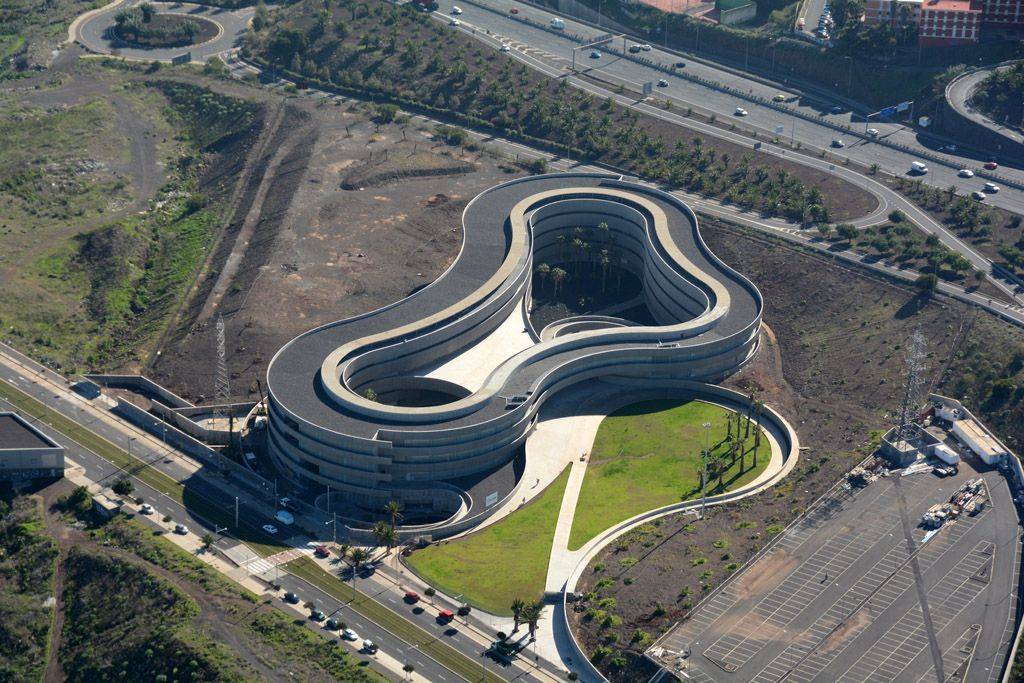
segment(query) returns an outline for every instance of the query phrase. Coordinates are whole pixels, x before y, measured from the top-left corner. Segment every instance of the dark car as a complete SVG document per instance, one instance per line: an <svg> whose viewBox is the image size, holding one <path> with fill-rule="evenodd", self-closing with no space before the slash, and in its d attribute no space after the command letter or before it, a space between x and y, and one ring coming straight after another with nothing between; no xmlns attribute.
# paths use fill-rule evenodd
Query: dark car
<svg viewBox="0 0 1024 683"><path fill-rule="evenodd" d="M684 61L677 61L674 65L675 68L680 69L685 68L686 64Z"/></svg>
<svg viewBox="0 0 1024 683"><path fill-rule="evenodd" d="M284 601L285 601L291 604L297 604L300 602L300 598L296 594L292 592L286 592L283 597Z"/></svg>
<svg viewBox="0 0 1024 683"><path fill-rule="evenodd" d="M830 109L830 113L833 114L840 114L844 111L843 107L839 105L835 105Z"/></svg>

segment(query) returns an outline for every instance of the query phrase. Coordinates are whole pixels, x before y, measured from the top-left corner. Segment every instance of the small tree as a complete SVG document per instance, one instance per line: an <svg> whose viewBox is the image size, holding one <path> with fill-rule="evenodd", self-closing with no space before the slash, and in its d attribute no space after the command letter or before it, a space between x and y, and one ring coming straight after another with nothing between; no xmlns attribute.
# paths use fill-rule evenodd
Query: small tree
<svg viewBox="0 0 1024 683"><path fill-rule="evenodd" d="M201 540L203 549L207 551L213 546L215 538L211 534L207 532L202 536Z"/></svg>
<svg viewBox="0 0 1024 683"><path fill-rule="evenodd" d="M513 632L518 631L522 618L523 611L526 607L526 603L521 599L517 597L512 602L510 606L514 620L514 627Z"/></svg>
<svg viewBox="0 0 1024 683"><path fill-rule="evenodd" d="M414 666L410 663L406 663L403 668L406 675L406 681L411 680L411 676L414 671Z"/></svg>
<svg viewBox="0 0 1024 683"><path fill-rule="evenodd" d="M915 281L915 286L922 295L927 297L934 293L937 288L938 282L937 276L933 273L921 273Z"/></svg>

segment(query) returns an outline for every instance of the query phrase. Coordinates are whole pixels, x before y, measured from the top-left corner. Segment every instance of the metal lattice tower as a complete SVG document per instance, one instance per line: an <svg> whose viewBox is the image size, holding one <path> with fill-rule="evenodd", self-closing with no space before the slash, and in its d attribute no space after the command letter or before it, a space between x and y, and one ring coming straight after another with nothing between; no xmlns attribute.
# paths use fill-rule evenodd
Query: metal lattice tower
<svg viewBox="0 0 1024 683"><path fill-rule="evenodd" d="M230 388L230 380L227 368L226 359L225 323L222 315L219 314L216 322L217 362L215 384L215 403L219 405L227 404L230 400L231 393Z"/></svg>
<svg viewBox="0 0 1024 683"><path fill-rule="evenodd" d="M906 440L910 435L910 426L913 421L913 417L920 400L920 394L926 382L925 373L925 363L926 353L924 336L918 328L911 336L906 349L906 370L904 386L904 393L899 418L899 438Z"/></svg>

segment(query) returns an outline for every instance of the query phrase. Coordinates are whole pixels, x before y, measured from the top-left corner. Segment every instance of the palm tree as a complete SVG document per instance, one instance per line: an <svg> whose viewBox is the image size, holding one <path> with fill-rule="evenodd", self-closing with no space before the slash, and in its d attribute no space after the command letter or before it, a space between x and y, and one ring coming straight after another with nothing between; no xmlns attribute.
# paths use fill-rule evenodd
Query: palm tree
<svg viewBox="0 0 1024 683"><path fill-rule="evenodd" d="M566 234L560 234L555 237L555 242L558 247L559 257L564 261L565 250L567 239Z"/></svg>
<svg viewBox="0 0 1024 683"><path fill-rule="evenodd" d="M567 272L563 269L559 267L555 267L551 272L552 279L554 284L554 296L557 296L559 286L567 278Z"/></svg>
<svg viewBox="0 0 1024 683"><path fill-rule="evenodd" d="M608 267L610 263L610 258L607 249L602 249L599 255L599 261L602 273L602 293L604 293L606 289L606 283Z"/></svg>
<svg viewBox="0 0 1024 683"><path fill-rule="evenodd" d="M513 632L518 631L520 624L523 611L527 606L523 600L517 597L512 602L510 606L514 620L514 627Z"/></svg>
<svg viewBox="0 0 1024 683"><path fill-rule="evenodd" d="M414 666L410 663L406 663L403 668L403 670L406 674L406 681L411 680L411 676L414 671Z"/></svg>
<svg viewBox="0 0 1024 683"><path fill-rule="evenodd" d="M375 523L372 529L372 533L376 541L379 546L386 546L387 550L386 554L389 554L396 534L393 528L388 525L385 521L382 520Z"/></svg>
<svg viewBox="0 0 1024 683"><path fill-rule="evenodd" d="M528 604L521 613L521 619L528 625L530 638L531 641L536 640L536 632L539 621L542 617L543 603L539 602L534 602Z"/></svg>
<svg viewBox="0 0 1024 683"><path fill-rule="evenodd" d="M550 266L546 263L541 263L536 267L536 272L540 280L541 285L542 289L546 281L547 277L551 270Z"/></svg>
<svg viewBox="0 0 1024 683"><path fill-rule="evenodd" d="M392 531L395 531L398 521L402 519L402 513L403 508L400 502L396 501L390 501L384 506L384 511L390 518L390 527Z"/></svg>

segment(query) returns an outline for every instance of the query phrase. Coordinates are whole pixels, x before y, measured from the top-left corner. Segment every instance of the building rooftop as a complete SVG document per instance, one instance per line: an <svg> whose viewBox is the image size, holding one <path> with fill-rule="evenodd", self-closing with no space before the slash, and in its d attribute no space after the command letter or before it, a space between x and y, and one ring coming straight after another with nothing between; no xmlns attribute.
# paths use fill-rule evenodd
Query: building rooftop
<svg viewBox="0 0 1024 683"><path fill-rule="evenodd" d="M59 446L33 426L14 413L0 413L0 451L14 449L37 448L55 448Z"/></svg>
<svg viewBox="0 0 1024 683"><path fill-rule="evenodd" d="M978 0L924 0L922 7L926 9L950 12L954 11L959 12L970 12L974 11L978 12L982 12L982 3Z"/></svg>
<svg viewBox="0 0 1024 683"><path fill-rule="evenodd" d="M962 419L957 421L956 425L962 430L965 435L969 436L976 446L984 450L987 455L994 457L1000 456L1006 452L1006 449L982 426L972 419Z"/></svg>

